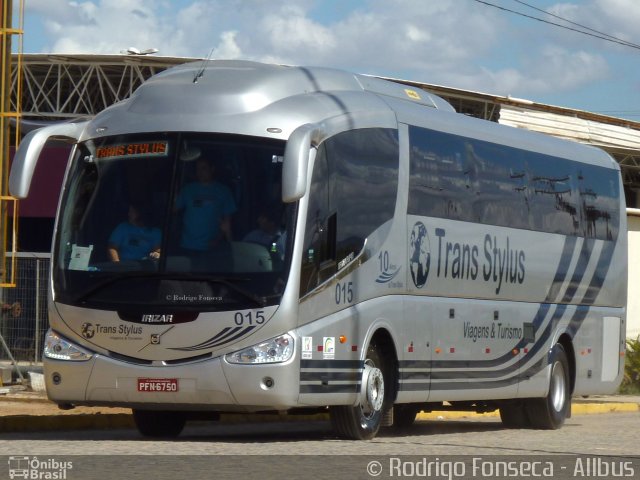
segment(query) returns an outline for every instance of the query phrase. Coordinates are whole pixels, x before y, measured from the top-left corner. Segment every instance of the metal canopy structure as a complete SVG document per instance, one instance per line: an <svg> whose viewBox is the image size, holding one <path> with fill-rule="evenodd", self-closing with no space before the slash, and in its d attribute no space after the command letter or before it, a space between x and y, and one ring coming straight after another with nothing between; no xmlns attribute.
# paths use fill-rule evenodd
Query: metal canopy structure
<svg viewBox="0 0 640 480"><path fill-rule="evenodd" d="M109 106L126 98L147 78L170 67L191 61L202 62L202 59L137 55L84 55L24 54L21 61L23 83L21 96L22 124L25 131L43 124L94 115ZM541 132L600 147L612 155L621 164L629 206L640 207L640 123L589 112L536 103L528 100L457 89L420 82L397 79L388 79L430 91L446 99L460 113L512 126ZM12 84L15 89L18 85L17 68Z"/></svg>
<svg viewBox="0 0 640 480"><path fill-rule="evenodd" d="M151 76L170 67L184 63L190 60L183 58L140 56L136 55L63 55L25 54L22 58L23 79L22 116L25 121L46 122L66 120L86 116L92 116L111 105L127 98L142 83Z"/></svg>

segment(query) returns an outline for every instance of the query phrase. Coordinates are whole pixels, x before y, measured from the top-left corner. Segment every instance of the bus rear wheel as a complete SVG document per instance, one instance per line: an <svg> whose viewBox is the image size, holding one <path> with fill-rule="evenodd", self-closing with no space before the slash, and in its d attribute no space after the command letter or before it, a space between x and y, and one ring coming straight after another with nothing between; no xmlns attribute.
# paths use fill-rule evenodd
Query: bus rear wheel
<svg viewBox="0 0 640 480"><path fill-rule="evenodd" d="M544 429L557 429L561 427L566 419L569 415L571 404L569 364L565 350L561 344L557 344L552 348L550 356L551 372L549 390L547 396L543 398L528 399L526 404L527 414L533 428Z"/></svg>
<svg viewBox="0 0 640 480"><path fill-rule="evenodd" d="M531 426L527 413L525 402L521 400L521 402L506 403L500 406L499 410L501 421L505 427L514 429L527 428Z"/></svg>
<svg viewBox="0 0 640 480"><path fill-rule="evenodd" d="M144 436L158 438L163 437L168 438L177 437L182 431L186 422L186 415L184 412L172 411L166 411L144 410L132 409L134 422L139 432Z"/></svg>
<svg viewBox="0 0 640 480"><path fill-rule="evenodd" d="M357 440L367 440L375 437L379 430L382 422L383 413L387 403L384 396L389 394L385 389L385 381L390 380L377 347L373 344L368 347L362 375L360 397L357 406L334 406L330 408L330 418L335 431L342 437Z"/></svg>

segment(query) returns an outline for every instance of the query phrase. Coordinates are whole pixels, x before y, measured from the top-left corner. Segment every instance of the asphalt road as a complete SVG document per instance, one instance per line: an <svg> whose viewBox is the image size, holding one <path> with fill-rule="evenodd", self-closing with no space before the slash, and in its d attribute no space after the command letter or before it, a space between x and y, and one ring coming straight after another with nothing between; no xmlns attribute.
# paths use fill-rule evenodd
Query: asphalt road
<svg viewBox="0 0 640 480"><path fill-rule="evenodd" d="M15 433L3 434L0 440L0 453L7 461L0 460L0 477L9 472L10 458L29 458L41 470L71 462L73 467L65 471L65 479L104 478L124 478L179 479L256 477L261 479L276 478L388 478L392 477L475 478L548 477L542 467L555 478L613 478L614 472L633 473L632 478L640 478L639 414L635 412L592 415L574 415L561 430L506 430L497 418L482 418L419 422L409 430L399 433L386 431L371 441L349 441L335 438L327 422L297 423L269 423L236 425L192 424L174 441L143 439L134 429ZM498 477L493 463L507 460L515 462L507 472L517 474ZM538 471L527 470L522 471L522 463L537 462ZM420 475L429 461L433 468L430 475ZM474 458L487 463L473 468Z"/></svg>

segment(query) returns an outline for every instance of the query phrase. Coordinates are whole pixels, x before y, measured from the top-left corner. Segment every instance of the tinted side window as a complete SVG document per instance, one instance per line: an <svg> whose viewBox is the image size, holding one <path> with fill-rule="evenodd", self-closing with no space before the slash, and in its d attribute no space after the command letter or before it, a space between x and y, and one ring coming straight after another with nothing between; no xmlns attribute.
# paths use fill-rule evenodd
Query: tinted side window
<svg viewBox="0 0 640 480"><path fill-rule="evenodd" d="M619 220L619 173L612 169L582 164L569 160L451 134L410 126L410 176L408 213L412 214L562 234L610 240L617 239Z"/></svg>
<svg viewBox="0 0 640 480"><path fill-rule="evenodd" d="M530 210L528 185L523 157L523 152L515 149L507 149L496 144L471 140L477 180L473 202L474 221L481 223L509 226L516 228L530 228Z"/></svg>
<svg viewBox="0 0 640 480"><path fill-rule="evenodd" d="M330 176L329 198L331 211L336 213L336 254L338 262L357 255L363 247L366 238L375 230L393 217L395 208L397 190L399 157L397 131L385 129L362 129L341 133L327 140L324 145L327 154Z"/></svg>
<svg viewBox="0 0 640 480"><path fill-rule="evenodd" d="M411 164L410 179L409 213L465 221L472 221L472 208L475 171L473 161L473 150L470 144L460 137L410 126L410 160Z"/></svg>
<svg viewBox="0 0 640 480"><path fill-rule="evenodd" d="M583 233L585 237L609 240L617 239L619 222L619 180L617 171L596 167L585 166L579 169L578 173L580 202L582 211Z"/></svg>
<svg viewBox="0 0 640 480"><path fill-rule="evenodd" d="M535 213L531 227L535 230L568 235L580 235L579 207L575 190L576 178L574 163L567 160L534 153L527 153L527 165L531 190L531 204Z"/></svg>
<svg viewBox="0 0 640 480"><path fill-rule="evenodd" d="M329 215L328 178L329 178L325 151L321 148L316 157L312 174L305 230L304 246L301 270L300 295L304 295L321 283L320 271L323 265L327 260L331 261L327 246L327 237L326 226Z"/></svg>
<svg viewBox="0 0 640 480"><path fill-rule="evenodd" d="M343 260L345 265L361 251L368 236L383 224L393 218L397 193L399 157L397 130L385 129L362 129L340 133L328 139L319 147L313 170L305 231L304 254L302 262L300 294L304 295L336 273Z"/></svg>

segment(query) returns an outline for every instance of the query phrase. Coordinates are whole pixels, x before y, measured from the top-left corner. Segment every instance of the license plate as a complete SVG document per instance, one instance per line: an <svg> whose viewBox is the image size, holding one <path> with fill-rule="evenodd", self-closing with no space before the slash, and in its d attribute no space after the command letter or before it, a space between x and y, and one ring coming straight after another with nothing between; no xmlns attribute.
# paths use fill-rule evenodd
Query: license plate
<svg viewBox="0 0 640 480"><path fill-rule="evenodd" d="M178 379L174 378L138 378L137 385L137 390L140 392L178 392Z"/></svg>

